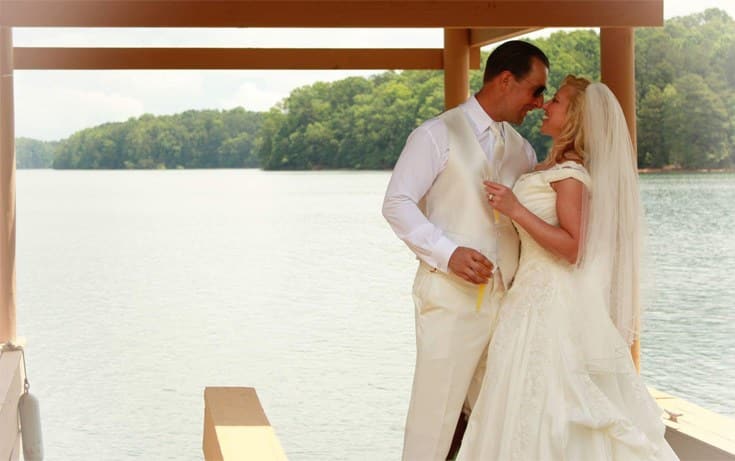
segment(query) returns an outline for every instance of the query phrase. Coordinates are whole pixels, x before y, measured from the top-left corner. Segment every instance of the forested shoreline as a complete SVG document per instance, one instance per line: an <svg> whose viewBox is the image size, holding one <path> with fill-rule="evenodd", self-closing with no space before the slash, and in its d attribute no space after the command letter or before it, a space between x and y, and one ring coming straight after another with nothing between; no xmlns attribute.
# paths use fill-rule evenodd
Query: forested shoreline
<svg viewBox="0 0 735 461"><path fill-rule="evenodd" d="M245 109L190 111L175 115L159 116L148 115L82 130L61 141L46 142L20 137L16 142L18 168L90 169L259 168L274 170L347 169L392 169L410 131L423 121L439 114L443 107L443 76L441 71L389 71L366 78L352 77L329 83L320 82L298 88L268 112L252 112ZM655 171L727 169L735 167L735 22L723 10L712 9L696 14L666 20L665 27L636 29L637 134L639 168ZM565 75L573 74L599 80L599 36L592 30L567 31L531 41L547 53L551 62L549 90L552 94ZM542 112L534 110L517 130L531 142L540 158L545 157L550 140L538 133ZM469 73L472 92L481 88L482 70Z"/></svg>

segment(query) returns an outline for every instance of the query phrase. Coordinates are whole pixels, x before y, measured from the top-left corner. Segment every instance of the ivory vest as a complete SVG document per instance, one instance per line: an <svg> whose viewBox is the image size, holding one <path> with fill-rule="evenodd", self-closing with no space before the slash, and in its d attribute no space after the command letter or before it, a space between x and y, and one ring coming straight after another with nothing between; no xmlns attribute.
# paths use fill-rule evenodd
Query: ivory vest
<svg viewBox="0 0 735 461"><path fill-rule="evenodd" d="M422 200L420 206L428 220L442 229L447 237L460 246L470 247L481 252L499 267L506 290L511 283L517 269L519 256L519 238L509 218L499 212L497 224L494 219L492 207L488 205L482 181L497 178L505 185L511 187L517 178L531 168L523 148L525 140L508 124L504 122L505 142L505 152L501 161L495 160L496 165L490 164L461 108L454 108L440 115L447 127L449 152L446 166Z"/></svg>

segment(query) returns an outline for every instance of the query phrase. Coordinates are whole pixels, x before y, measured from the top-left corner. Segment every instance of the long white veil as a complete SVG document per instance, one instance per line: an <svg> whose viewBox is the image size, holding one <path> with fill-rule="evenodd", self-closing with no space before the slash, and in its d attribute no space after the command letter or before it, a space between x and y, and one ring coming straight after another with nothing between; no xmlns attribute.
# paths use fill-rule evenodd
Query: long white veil
<svg viewBox="0 0 735 461"><path fill-rule="evenodd" d="M640 289L643 216L640 202L636 158L623 112L617 100L608 87L601 83L592 83L586 87L583 114L583 128L585 136L586 165L591 177L591 185L586 234L582 255L579 265L588 289L594 289L600 294L613 322L629 346L639 335L641 310Z"/></svg>

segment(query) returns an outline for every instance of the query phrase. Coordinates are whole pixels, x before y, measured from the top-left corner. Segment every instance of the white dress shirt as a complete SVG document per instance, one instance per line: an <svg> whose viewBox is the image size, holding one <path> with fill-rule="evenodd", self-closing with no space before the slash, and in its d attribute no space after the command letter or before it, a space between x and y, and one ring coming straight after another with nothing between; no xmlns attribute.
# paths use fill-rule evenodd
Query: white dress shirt
<svg viewBox="0 0 735 461"><path fill-rule="evenodd" d="M448 159L448 136L446 126L442 119L437 117L424 122L410 134L396 164L384 198L382 211L383 215L399 238L403 240L416 255L430 266L448 273L448 261L458 245L445 236L442 230L428 220L418 207L418 203L430 188L437 177L445 169ZM494 165L492 155L496 141L489 124L495 123L480 105L474 95L460 106L471 126L490 163ZM531 166L537 163L535 152L528 141L524 140L524 153L528 157Z"/></svg>

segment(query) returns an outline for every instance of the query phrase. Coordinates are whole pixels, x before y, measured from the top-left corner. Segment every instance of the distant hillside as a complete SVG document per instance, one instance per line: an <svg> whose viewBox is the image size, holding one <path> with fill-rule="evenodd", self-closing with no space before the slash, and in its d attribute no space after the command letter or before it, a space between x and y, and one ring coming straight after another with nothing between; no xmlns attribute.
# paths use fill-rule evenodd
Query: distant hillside
<svg viewBox="0 0 735 461"><path fill-rule="evenodd" d="M156 116L148 114L119 123L110 123L77 132L67 139L54 143L19 138L15 143L19 168L48 167L59 169L161 169L184 168L241 168L256 167L260 164L254 154L254 144L262 122L263 114L238 108L227 111L188 111L178 115ZM32 164L27 159L39 158L38 152L44 152L43 160ZM49 161L48 152L53 152L53 158Z"/></svg>
<svg viewBox="0 0 735 461"><path fill-rule="evenodd" d="M16 162L17 168L37 169L50 168L52 167L55 152L58 147L58 142L46 142L22 137L15 140L16 148Z"/></svg>

